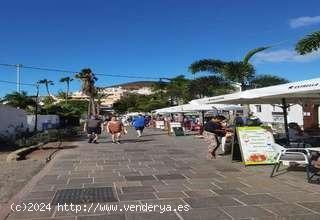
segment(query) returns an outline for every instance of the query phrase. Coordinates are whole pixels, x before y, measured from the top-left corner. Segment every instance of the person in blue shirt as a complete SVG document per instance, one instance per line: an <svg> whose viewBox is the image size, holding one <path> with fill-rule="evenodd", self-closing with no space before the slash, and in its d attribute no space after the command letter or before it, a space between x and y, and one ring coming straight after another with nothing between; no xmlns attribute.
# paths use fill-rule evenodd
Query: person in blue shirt
<svg viewBox="0 0 320 220"><path fill-rule="evenodd" d="M140 113L139 116L133 119L132 124L133 126L136 130L138 134L138 137L141 137L144 129L145 127L146 120L145 119Z"/></svg>

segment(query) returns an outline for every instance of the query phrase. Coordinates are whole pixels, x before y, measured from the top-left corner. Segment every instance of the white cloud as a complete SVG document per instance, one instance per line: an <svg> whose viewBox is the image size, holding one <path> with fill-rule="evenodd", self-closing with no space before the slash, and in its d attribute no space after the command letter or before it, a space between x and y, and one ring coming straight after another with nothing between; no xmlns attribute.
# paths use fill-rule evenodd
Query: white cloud
<svg viewBox="0 0 320 220"><path fill-rule="evenodd" d="M310 62L315 60L320 59L320 50L306 55L301 55L297 54L294 50L284 49L280 49L282 50L268 51L263 51L259 53L257 53L254 57L254 62L257 63L274 62L272 63L289 62Z"/></svg>
<svg viewBox="0 0 320 220"><path fill-rule="evenodd" d="M320 16L312 16L314 17L308 16L304 16L306 17L300 17L292 19L289 22L290 27L293 28L297 28L307 26L318 24L320 24Z"/></svg>

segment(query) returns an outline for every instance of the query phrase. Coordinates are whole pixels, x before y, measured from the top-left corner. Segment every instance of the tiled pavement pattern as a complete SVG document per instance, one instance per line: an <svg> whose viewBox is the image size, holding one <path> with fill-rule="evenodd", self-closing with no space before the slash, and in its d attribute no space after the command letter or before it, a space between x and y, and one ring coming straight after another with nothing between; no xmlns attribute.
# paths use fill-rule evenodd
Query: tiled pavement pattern
<svg viewBox="0 0 320 220"><path fill-rule="evenodd" d="M176 219L193 220L197 219L206 220L250 219L259 220L298 220L303 219L307 220L320 219L320 186L306 183L304 172L290 172L272 179L269 177L271 166L245 167L239 163L231 162L229 156L210 161L205 159L206 150L207 148L203 140L190 136L182 137L170 137L156 130L147 129L144 137L137 139L133 136L135 132L130 130L130 133L120 145L110 144L110 138L104 140L98 145L90 145L83 141L77 142L78 148L63 151L59 152L52 162L41 172L46 174L24 197L23 202L38 202L51 203L59 190L68 189L78 189L112 187L115 197L118 201L111 204L147 204L170 205L175 208L179 205L190 205L190 211L160 213L156 212L125 212L83 211L79 213L69 212L58 212L57 208L46 212L13 212L7 219L31 219L46 220L50 219L71 220L96 220L100 219L129 220L152 220L159 219L172 220ZM85 190L76 191L82 195L83 202L91 201ZM72 190L64 192L76 192Z"/></svg>

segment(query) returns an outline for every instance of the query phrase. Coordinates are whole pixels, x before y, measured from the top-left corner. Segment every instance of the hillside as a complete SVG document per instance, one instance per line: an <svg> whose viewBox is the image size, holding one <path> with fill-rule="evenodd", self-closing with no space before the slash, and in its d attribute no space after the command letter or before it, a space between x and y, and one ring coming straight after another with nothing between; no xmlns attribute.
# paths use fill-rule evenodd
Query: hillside
<svg viewBox="0 0 320 220"><path fill-rule="evenodd" d="M133 82L130 82L121 84L117 84L109 87L107 88L117 87L121 87L128 90L134 90L139 89L145 87L150 87L155 84L160 83L157 81L137 81Z"/></svg>

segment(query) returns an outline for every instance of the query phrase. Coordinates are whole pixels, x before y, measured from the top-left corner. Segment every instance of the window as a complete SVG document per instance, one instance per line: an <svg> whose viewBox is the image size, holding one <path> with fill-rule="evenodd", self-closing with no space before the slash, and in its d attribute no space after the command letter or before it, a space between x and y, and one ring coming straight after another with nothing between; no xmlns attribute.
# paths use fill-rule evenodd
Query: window
<svg viewBox="0 0 320 220"><path fill-rule="evenodd" d="M255 105L256 109L257 112L261 112L262 111L261 106L262 105Z"/></svg>

